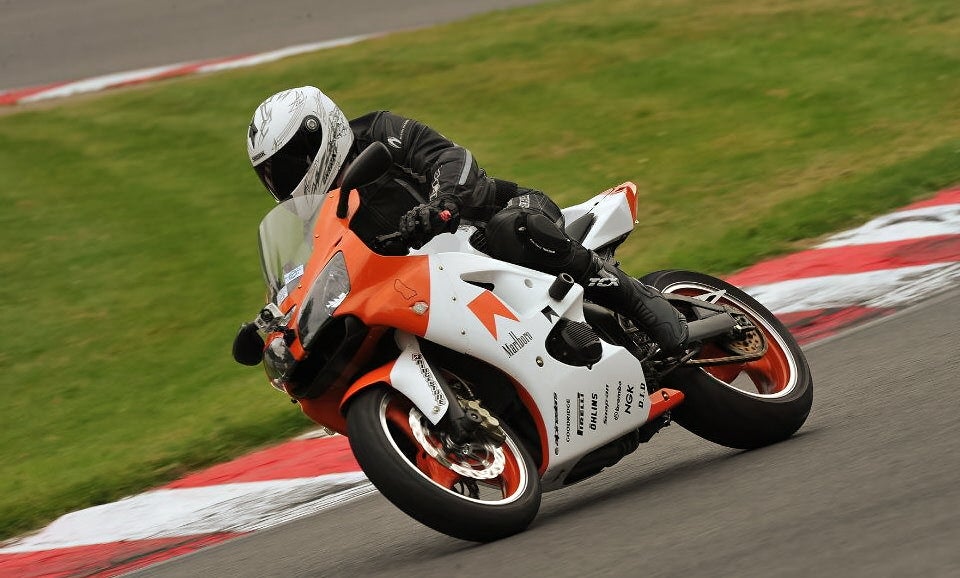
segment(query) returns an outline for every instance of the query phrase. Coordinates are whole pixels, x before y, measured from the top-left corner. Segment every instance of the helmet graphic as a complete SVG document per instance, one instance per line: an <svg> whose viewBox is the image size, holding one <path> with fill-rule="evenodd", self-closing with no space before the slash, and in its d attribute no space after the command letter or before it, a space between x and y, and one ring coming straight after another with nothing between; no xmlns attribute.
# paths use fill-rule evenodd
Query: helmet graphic
<svg viewBox="0 0 960 578"><path fill-rule="evenodd" d="M248 130L247 143L249 158L259 178L279 203L294 196L318 193L322 194L331 189L353 142L353 135L346 117L333 101L315 87L307 86L282 91L266 99L255 111Z"/></svg>

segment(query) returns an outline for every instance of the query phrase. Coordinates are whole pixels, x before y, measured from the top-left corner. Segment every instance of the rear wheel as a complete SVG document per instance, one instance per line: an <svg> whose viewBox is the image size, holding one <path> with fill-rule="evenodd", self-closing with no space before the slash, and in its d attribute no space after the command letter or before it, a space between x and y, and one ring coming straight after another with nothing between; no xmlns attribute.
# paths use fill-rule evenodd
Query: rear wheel
<svg viewBox="0 0 960 578"><path fill-rule="evenodd" d="M664 377L663 384L681 390L686 400L671 412L676 422L697 435L724 446L743 449L756 448L783 440L797 431L803 424L811 408L813 392L812 375L803 352L787 328L768 310L753 298L735 286L705 274L679 270L669 270L649 274L640 280L666 294L680 294L732 307L743 313L763 335L749 334L737 344L739 348L748 350L765 341L766 350L760 359L741 363L700 367L679 367ZM722 357L731 354L708 342L697 356L702 359Z"/></svg>
<svg viewBox="0 0 960 578"><path fill-rule="evenodd" d="M480 438L470 444L455 444L444 433L440 432L404 397L392 389L373 388L359 394L351 403L347 413L348 435L352 450L366 475L384 496L407 514L435 530L460 539L482 542L492 541L523 531L533 520L539 509L541 494L539 476L533 461L508 428L502 425L506 438L502 443Z"/></svg>

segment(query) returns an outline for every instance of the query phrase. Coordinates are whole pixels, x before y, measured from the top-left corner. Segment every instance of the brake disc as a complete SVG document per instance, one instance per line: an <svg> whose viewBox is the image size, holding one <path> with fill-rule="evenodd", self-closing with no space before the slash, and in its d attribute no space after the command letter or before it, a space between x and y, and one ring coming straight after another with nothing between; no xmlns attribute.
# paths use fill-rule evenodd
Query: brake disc
<svg viewBox="0 0 960 578"><path fill-rule="evenodd" d="M731 338L724 339L723 346L730 351L735 354L748 357L761 356L766 352L767 346L766 342L761 333L758 329L751 329L744 332L735 339Z"/></svg>
<svg viewBox="0 0 960 578"><path fill-rule="evenodd" d="M501 475L505 468L506 458L502 449L491 442L474 442L466 444L453 444L447 445L449 441L444 442L423 425L424 417L416 408L411 408L409 415L409 422L413 435L426 453L435 459L442 465L450 469L459 475L476 479L492 479Z"/></svg>

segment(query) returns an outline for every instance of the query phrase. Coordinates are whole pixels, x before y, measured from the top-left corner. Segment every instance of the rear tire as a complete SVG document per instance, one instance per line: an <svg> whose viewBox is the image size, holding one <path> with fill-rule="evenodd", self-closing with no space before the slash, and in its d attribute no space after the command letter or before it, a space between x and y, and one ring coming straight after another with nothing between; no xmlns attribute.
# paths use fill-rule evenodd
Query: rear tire
<svg viewBox="0 0 960 578"><path fill-rule="evenodd" d="M664 377L662 384L683 391L685 400L672 411L672 417L680 425L699 436L724 446L741 449L751 449L778 442L791 436L802 426L811 408L813 396L812 375L804 354L790 332L771 312L742 290L719 279L701 273L678 270L665 270L644 276L641 281L667 294L672 293L695 297L709 294L711 301L735 307L747 315L755 325L761 329L768 344L767 352L761 359L748 363L707 367L681 367Z"/></svg>
<svg viewBox="0 0 960 578"><path fill-rule="evenodd" d="M443 438L407 399L392 389L372 388L360 393L350 404L347 413L348 437L355 457L369 479L386 498L403 511L425 525L455 538L480 542L489 542L524 531L536 516L541 501L541 489L538 471L529 455L509 428L502 426L508 438L498 448L488 443L468 457L446 452ZM430 452L443 454L440 461Z"/></svg>

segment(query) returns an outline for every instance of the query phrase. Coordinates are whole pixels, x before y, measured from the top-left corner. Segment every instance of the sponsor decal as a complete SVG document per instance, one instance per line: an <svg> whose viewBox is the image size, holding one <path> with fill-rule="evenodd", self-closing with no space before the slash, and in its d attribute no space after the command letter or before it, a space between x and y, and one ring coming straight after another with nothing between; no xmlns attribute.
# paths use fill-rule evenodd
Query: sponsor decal
<svg viewBox="0 0 960 578"><path fill-rule="evenodd" d="M583 436L585 417L585 398L584 394L577 392L577 423L576 432L578 436Z"/></svg>
<svg viewBox="0 0 960 578"><path fill-rule="evenodd" d="M410 300L418 295L417 291L408 286L399 279L395 279L394 285L394 289L406 300Z"/></svg>
<svg viewBox="0 0 960 578"><path fill-rule="evenodd" d="M634 386L627 384L624 401L624 410L626 414L630 414L634 398Z"/></svg>
<svg viewBox="0 0 960 578"><path fill-rule="evenodd" d="M624 414L632 414L632 410L634 406L639 409L644 407L644 395L636 393L636 386L632 384L628 384L624 385L622 381L618 381L616 393L616 398L613 416L613 420L619 420L622 410ZM610 386L606 385L608 393Z"/></svg>
<svg viewBox="0 0 960 578"><path fill-rule="evenodd" d="M508 357L511 357L521 350L525 345L531 342L533 338L530 332L525 332L518 336L513 332L511 331L507 333L512 340L506 343L501 344L502 349L506 352Z"/></svg>
<svg viewBox="0 0 960 578"><path fill-rule="evenodd" d="M590 277L589 280L588 286L603 287L615 287L619 286L619 280L615 277Z"/></svg>
<svg viewBox="0 0 960 578"><path fill-rule="evenodd" d="M608 422L609 408L609 403L610 389L608 384L606 383L605 388L604 413L602 422L605 426Z"/></svg>
<svg viewBox="0 0 960 578"><path fill-rule="evenodd" d="M599 409L599 395L596 393L591 393L590 411L589 418L589 429L593 430L597 430Z"/></svg>
<svg viewBox="0 0 960 578"><path fill-rule="evenodd" d="M292 270L285 273L283 279L284 277L284 284L286 285L290 283L290 282L303 276L304 272L304 266L301 264Z"/></svg>
<svg viewBox="0 0 960 578"><path fill-rule="evenodd" d="M472 312L488 331L494 339L498 339L498 334L496 324L496 317L498 316L517 321L518 319L492 292L485 290L466 306Z"/></svg>
<svg viewBox="0 0 960 578"><path fill-rule="evenodd" d="M566 416L565 420L566 430L565 441L570 443L571 439L571 420L572 416L571 399L569 398L565 399Z"/></svg>
<svg viewBox="0 0 960 578"><path fill-rule="evenodd" d="M553 398L554 429L554 451L555 455L559 455L560 432L559 423L559 405L558 394L554 391Z"/></svg>
<svg viewBox="0 0 960 578"><path fill-rule="evenodd" d="M636 407L639 409L644 407L644 395L635 393L635 386L629 384L626 386L625 405L624 413L631 413L631 408L633 405L635 398L637 401Z"/></svg>
<svg viewBox="0 0 960 578"><path fill-rule="evenodd" d="M613 418L615 421L619 420L621 408L622 390L622 382L618 382L616 393L616 398L613 416Z"/></svg>
<svg viewBox="0 0 960 578"><path fill-rule="evenodd" d="M252 157L251 162L255 163L264 157L266 154L263 150Z"/></svg>
<svg viewBox="0 0 960 578"><path fill-rule="evenodd" d="M412 353L412 359L419 369L424 380L430 389L434 397L435 405L431 410L433 414L438 414L444 406L448 403L447 399L439 385L436 381L426 361L421 353L415 353Z"/></svg>
<svg viewBox="0 0 960 578"><path fill-rule="evenodd" d="M278 291L276 299L276 304L279 305L287 298L288 294L288 289L286 285Z"/></svg>

